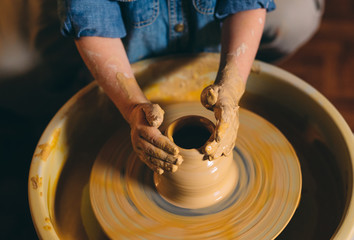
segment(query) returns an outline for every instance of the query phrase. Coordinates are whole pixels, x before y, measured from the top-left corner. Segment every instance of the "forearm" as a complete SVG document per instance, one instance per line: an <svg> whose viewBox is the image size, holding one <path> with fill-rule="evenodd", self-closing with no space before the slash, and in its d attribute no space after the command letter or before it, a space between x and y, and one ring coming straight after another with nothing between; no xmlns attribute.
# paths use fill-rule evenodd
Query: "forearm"
<svg viewBox="0 0 354 240"><path fill-rule="evenodd" d="M129 122L131 110L138 104L148 102L136 81L133 73L123 45L120 39L116 38L88 37L83 37L75 41L75 42L82 58L96 80L120 111L125 119Z"/></svg>
<svg viewBox="0 0 354 240"><path fill-rule="evenodd" d="M221 42L222 46L220 64L219 72L215 83L222 81L240 81L245 85L256 54L258 49L264 26L266 11L265 9L257 9L255 10L243 11L230 16L224 20L222 28L222 38ZM229 75L225 69L225 67L229 71ZM229 76L225 76L226 73Z"/></svg>

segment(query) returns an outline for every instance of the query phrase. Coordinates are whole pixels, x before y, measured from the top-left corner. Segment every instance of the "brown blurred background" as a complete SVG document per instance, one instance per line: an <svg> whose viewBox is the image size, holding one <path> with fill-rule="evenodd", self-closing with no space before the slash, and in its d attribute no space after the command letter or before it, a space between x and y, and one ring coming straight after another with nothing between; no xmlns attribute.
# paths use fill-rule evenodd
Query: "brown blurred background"
<svg viewBox="0 0 354 240"><path fill-rule="evenodd" d="M91 80L79 57L73 44L72 40L60 37L55 1L0 0L0 7L0 161L1 166L0 183L0 239L37 239L28 207L27 190L27 182L30 163L37 142L46 125L61 106L78 90L84 86ZM354 0L339 0L326 2L324 17L319 29L315 36L294 54L277 65L301 78L313 86L328 98L345 118L352 130L354 130Z"/></svg>
<svg viewBox="0 0 354 240"><path fill-rule="evenodd" d="M323 94L339 111L347 122L353 132L354 130L354 1L350 0L340 0L336 1L325 1L325 10L322 22L318 31L315 36L292 56L278 65L282 68L296 75L310 84Z"/></svg>

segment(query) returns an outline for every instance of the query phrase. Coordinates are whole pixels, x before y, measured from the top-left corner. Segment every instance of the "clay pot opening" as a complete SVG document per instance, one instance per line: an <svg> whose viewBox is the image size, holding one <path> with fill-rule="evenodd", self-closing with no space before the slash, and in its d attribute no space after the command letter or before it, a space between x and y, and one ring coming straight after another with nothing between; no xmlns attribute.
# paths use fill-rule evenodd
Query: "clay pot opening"
<svg viewBox="0 0 354 240"><path fill-rule="evenodd" d="M209 119L199 116L186 116L176 120L167 128L166 133L167 137L171 139L177 146L183 149L201 149L212 136L215 126Z"/></svg>
<svg viewBox="0 0 354 240"><path fill-rule="evenodd" d="M209 207L226 198L234 190L238 180L238 176L237 167L232 154L228 156L222 156L212 161L206 161L203 151L204 146L208 140L211 140L215 127L212 121L204 117L195 115L189 115L177 119L168 126L164 134L175 143L180 149L180 154L183 158L183 162L178 168L177 172L165 172L161 175L154 173L154 183L159 194L168 202L176 206L189 209L197 209Z"/></svg>

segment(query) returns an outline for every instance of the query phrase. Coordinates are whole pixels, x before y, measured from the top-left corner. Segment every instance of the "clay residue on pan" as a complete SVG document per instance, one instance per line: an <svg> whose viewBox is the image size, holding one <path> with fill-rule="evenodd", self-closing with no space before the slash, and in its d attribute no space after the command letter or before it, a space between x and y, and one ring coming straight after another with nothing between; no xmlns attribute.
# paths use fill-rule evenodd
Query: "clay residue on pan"
<svg viewBox="0 0 354 240"><path fill-rule="evenodd" d="M36 190L38 187L38 175L35 177L31 177L32 188Z"/></svg>
<svg viewBox="0 0 354 240"><path fill-rule="evenodd" d="M43 178L38 176L38 175L31 177L30 182L31 180L32 188L35 190L41 187L42 185L42 180Z"/></svg>
<svg viewBox="0 0 354 240"><path fill-rule="evenodd" d="M217 68L219 65L219 55L215 54L202 54L194 61L188 61L184 58L179 58L163 61L149 65L149 69L143 69L143 65L135 64L135 71L139 72L135 77L141 82L145 82L149 79L154 79L153 83L144 87L144 93L148 99L154 102L166 103L177 102L199 101L203 89L211 84L215 81ZM251 71L255 73L261 73L260 65L256 62L254 62ZM248 48L245 47L240 47L240 54ZM163 74L158 74L159 72L163 72Z"/></svg>
<svg viewBox="0 0 354 240"><path fill-rule="evenodd" d="M210 71L219 65L219 55L202 55L196 60L187 62L186 59L182 57L153 64L146 71L142 71L145 75L136 75L137 79L141 81L145 79L157 79L154 83L144 88L144 92L148 99L154 102L158 101L161 102L171 102L194 101L200 99L200 95L203 89L215 81L216 72ZM179 74L176 74L177 70ZM162 72L161 75L158 73Z"/></svg>
<svg viewBox="0 0 354 240"><path fill-rule="evenodd" d="M44 224L43 229L48 231L52 229L53 228L49 225L45 225Z"/></svg>
<svg viewBox="0 0 354 240"><path fill-rule="evenodd" d="M40 150L40 152L36 154L33 155L36 157L40 157L41 160L46 161L50 154L56 146L62 129L58 128L56 129L55 129L53 133L50 141L46 143L42 144L41 143L38 147Z"/></svg>
<svg viewBox="0 0 354 240"><path fill-rule="evenodd" d="M47 230L48 231L52 229L51 222L49 218L47 216L45 219L45 225L43 226L44 230Z"/></svg>

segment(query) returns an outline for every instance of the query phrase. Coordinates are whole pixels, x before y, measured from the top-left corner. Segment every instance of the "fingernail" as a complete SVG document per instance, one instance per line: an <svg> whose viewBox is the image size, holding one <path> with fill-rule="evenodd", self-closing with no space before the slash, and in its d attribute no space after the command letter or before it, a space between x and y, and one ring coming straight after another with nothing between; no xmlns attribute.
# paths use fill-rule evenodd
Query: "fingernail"
<svg viewBox="0 0 354 240"><path fill-rule="evenodd" d="M183 159L181 155L180 154L177 158L176 162L174 163L177 165L181 165L183 161Z"/></svg>
<svg viewBox="0 0 354 240"><path fill-rule="evenodd" d="M176 165L173 165L172 168L171 172L172 170L172 172L176 172L178 168Z"/></svg>
<svg viewBox="0 0 354 240"><path fill-rule="evenodd" d="M170 153L174 155L175 157L179 152L177 147L175 147L172 146L168 149L169 153Z"/></svg>
<svg viewBox="0 0 354 240"><path fill-rule="evenodd" d="M179 154L179 150L176 146L175 148L173 148L174 155L175 155Z"/></svg>
<svg viewBox="0 0 354 240"><path fill-rule="evenodd" d="M164 170L160 168L159 168L155 171L160 175L162 175L164 172Z"/></svg>

